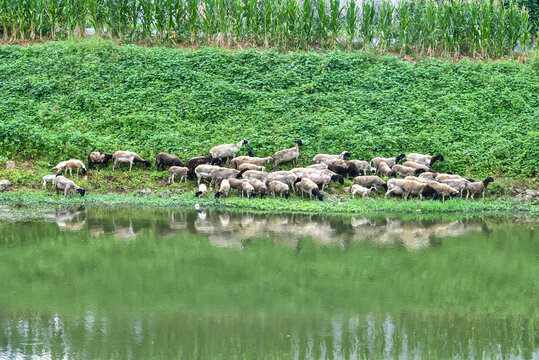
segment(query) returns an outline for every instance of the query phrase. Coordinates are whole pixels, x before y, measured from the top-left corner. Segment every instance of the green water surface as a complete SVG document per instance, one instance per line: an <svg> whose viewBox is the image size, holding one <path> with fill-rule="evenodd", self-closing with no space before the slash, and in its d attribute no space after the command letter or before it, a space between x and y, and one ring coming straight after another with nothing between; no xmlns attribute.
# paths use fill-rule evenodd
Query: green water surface
<svg viewBox="0 0 539 360"><path fill-rule="evenodd" d="M400 216L396 214L359 217L257 214L208 210L199 211L128 208L29 209L4 207L0 208L0 358L135 359L384 359L539 358L538 321L539 236L537 219L505 216L486 217L459 215Z"/></svg>

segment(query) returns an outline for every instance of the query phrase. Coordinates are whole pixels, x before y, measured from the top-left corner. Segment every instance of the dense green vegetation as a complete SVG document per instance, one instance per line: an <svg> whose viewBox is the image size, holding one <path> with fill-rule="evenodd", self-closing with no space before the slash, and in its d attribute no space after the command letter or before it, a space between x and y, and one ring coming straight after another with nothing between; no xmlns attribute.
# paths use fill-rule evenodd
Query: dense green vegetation
<svg viewBox="0 0 539 360"><path fill-rule="evenodd" d="M539 163L539 59L525 65L513 61L482 63L427 60L416 63L404 62L393 56L380 57L367 52L318 54L301 52L283 56L271 51L230 51L211 48L196 50L118 46L102 41L58 42L28 47L4 46L0 50L0 162L9 158L36 158L35 166L48 172L57 162L70 158L85 159L90 151L132 150L151 160L160 151L172 152L184 159L207 154L212 146L248 138L251 143L239 152L244 155L249 148L259 157L293 145L293 139L301 138L305 144L301 149L300 164L308 164L317 152L338 153L348 149L354 158L369 159L375 156L393 156L401 152L444 153L446 161L435 165L440 170L482 176L504 173L514 177L535 176Z"/></svg>
<svg viewBox="0 0 539 360"><path fill-rule="evenodd" d="M119 1L99 0L1 0L0 5L0 25L5 41L12 41L48 37L53 39L83 34L85 28L91 26L100 34L126 41L147 41L165 43L236 45L273 47L288 49L376 47L383 52L390 50L402 53L411 52L494 57L513 54L517 44L521 44L519 52L525 53L532 40L533 21L525 5L521 7L513 0L497 2L486 0L431 1L427 0L402 1L395 5L388 0L377 3L373 0L359 3L355 0L343 4L340 0L160 0Z"/></svg>

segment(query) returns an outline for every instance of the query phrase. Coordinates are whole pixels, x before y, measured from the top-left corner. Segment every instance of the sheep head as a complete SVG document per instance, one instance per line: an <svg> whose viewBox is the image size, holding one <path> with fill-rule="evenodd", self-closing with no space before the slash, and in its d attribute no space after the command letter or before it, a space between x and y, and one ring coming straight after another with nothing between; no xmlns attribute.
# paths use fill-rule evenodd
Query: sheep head
<svg viewBox="0 0 539 360"><path fill-rule="evenodd" d="M80 188L76 190L81 196L82 198L85 194L86 190L84 188Z"/></svg>

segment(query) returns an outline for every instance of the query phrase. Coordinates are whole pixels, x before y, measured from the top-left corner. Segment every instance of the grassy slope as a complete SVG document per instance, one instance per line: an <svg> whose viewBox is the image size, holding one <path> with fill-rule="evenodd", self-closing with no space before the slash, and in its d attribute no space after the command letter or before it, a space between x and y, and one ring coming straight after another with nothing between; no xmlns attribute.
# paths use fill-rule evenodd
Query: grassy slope
<svg viewBox="0 0 539 360"><path fill-rule="evenodd" d="M229 51L210 48L195 50L118 46L102 41L85 41L81 43L59 42L25 48L8 46L0 48L0 157L32 157L40 159L37 165L41 170L67 158L85 158L92 149L110 152L120 149L133 150L150 159L161 151L173 152L183 159L206 154L211 146L248 138L256 155L263 156L292 145L292 139L301 138L305 143L300 161L305 164L318 152L340 153L345 148L356 158L369 159L376 155L389 156L402 152L443 153L447 162L438 165L438 169L479 176L502 174L523 178L534 175L539 163L539 79L536 63L523 65L516 62L474 63L465 61L455 64L441 60L426 60L417 64L402 61L392 56L378 57L368 53L298 53L282 55L269 51Z"/></svg>

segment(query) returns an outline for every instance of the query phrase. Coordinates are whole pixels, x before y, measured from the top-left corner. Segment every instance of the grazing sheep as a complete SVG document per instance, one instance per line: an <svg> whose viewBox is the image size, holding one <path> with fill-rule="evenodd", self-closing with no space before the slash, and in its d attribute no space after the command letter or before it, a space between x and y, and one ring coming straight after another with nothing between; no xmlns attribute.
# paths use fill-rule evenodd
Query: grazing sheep
<svg viewBox="0 0 539 360"><path fill-rule="evenodd" d="M157 155L156 160L156 167L157 171L161 170L165 170L165 167L175 166L180 167L185 167L185 164L178 158L180 157L167 153L162 152Z"/></svg>
<svg viewBox="0 0 539 360"><path fill-rule="evenodd" d="M65 171L69 170L70 174L71 177L72 175L72 169L75 168L77 169L77 173L76 174L78 178L79 173L79 169L82 168L82 171L83 175L86 174L87 170L85 166L82 161L75 159L71 159L66 162L66 164Z"/></svg>
<svg viewBox="0 0 539 360"><path fill-rule="evenodd" d="M261 181L257 179L253 179L249 181L254 188L256 192L257 192L260 194L260 198L262 198L266 195L267 189L266 184Z"/></svg>
<svg viewBox="0 0 539 360"><path fill-rule="evenodd" d="M336 175L329 175L321 172L315 171L306 171L300 176L303 178L307 178L309 179L318 185L321 186L321 190L324 190L329 184L332 181L340 183L342 186L344 183L344 179L342 175L334 174Z"/></svg>
<svg viewBox="0 0 539 360"><path fill-rule="evenodd" d="M130 163L129 171L131 172L134 163L142 163L146 167L151 166L150 162L140 157L137 153L128 151L118 151L113 154L113 172L115 169L116 165L118 165L118 169L120 169L120 164L125 163Z"/></svg>
<svg viewBox="0 0 539 360"><path fill-rule="evenodd" d="M240 171L235 169L217 167L211 171L210 176L211 177L210 188L211 188L215 185L220 181L224 179L235 178L240 178L244 172L249 171L246 169Z"/></svg>
<svg viewBox="0 0 539 360"><path fill-rule="evenodd" d="M228 179L223 179L221 182L220 186L219 191L216 192L215 197L217 199L219 199L223 194L226 198L227 197L231 187L230 183Z"/></svg>
<svg viewBox="0 0 539 360"><path fill-rule="evenodd" d="M435 180L435 179L438 174L438 173L433 171L429 171L424 173L423 173L419 175L419 179L420 178L427 180Z"/></svg>
<svg viewBox="0 0 539 360"><path fill-rule="evenodd" d="M61 173L63 170L66 175L67 171L66 169L67 163L67 161L63 161L59 163L54 167L52 168L58 173L56 174L61 174Z"/></svg>
<svg viewBox="0 0 539 360"><path fill-rule="evenodd" d="M240 147L249 143L245 138L238 143L236 144L227 144L216 146L210 149L210 154L212 158L228 159L229 157L230 159L234 158Z"/></svg>
<svg viewBox="0 0 539 360"><path fill-rule="evenodd" d="M406 156L406 160L430 167L437 161L444 161L444 157L440 153L435 156L426 155L415 153L411 153L407 155Z"/></svg>
<svg viewBox="0 0 539 360"><path fill-rule="evenodd" d="M431 169L427 166L411 161L405 161L402 165L404 166L411 167L415 169L422 169L426 172L429 172L430 170Z"/></svg>
<svg viewBox="0 0 539 360"><path fill-rule="evenodd" d="M319 154L318 154L313 157L313 162L316 164L324 164L328 165L332 163L334 161L339 159L343 160L346 158L351 156L351 155L348 151L344 151L339 155Z"/></svg>
<svg viewBox="0 0 539 360"><path fill-rule="evenodd" d="M203 164L202 165L198 165L194 170L194 172L197 178L197 184L200 185L201 180L204 178L211 178L211 174L214 169L221 169L221 167L213 165L209 165Z"/></svg>
<svg viewBox="0 0 539 360"><path fill-rule="evenodd" d="M431 188L428 184L411 180L397 179L390 179L387 183L388 189L385 195L385 199L391 193L402 195L405 200L409 194L419 195L421 200L423 200L423 195L428 195L432 194L435 199L438 196L435 190Z"/></svg>
<svg viewBox="0 0 539 360"><path fill-rule="evenodd" d="M463 193L463 192L469 184L474 182L467 179L462 178L460 179L447 179L440 181L442 183L448 185L457 190L460 192L460 196L462 199Z"/></svg>
<svg viewBox="0 0 539 360"><path fill-rule="evenodd" d="M407 176L418 175L426 171L423 169L418 169L396 164L398 165L394 165L391 169L398 174L402 176Z"/></svg>
<svg viewBox="0 0 539 360"><path fill-rule="evenodd" d="M375 174L376 173L376 169L370 165L367 161L357 160L349 160L350 163L354 163L358 170L363 172L363 175L367 176L367 173Z"/></svg>
<svg viewBox="0 0 539 360"><path fill-rule="evenodd" d="M471 194L472 201L476 193L480 193L482 194L482 198L484 201L485 192L489 183L494 181L492 177L487 177L486 179L481 182L474 182L469 184L466 188L467 194L466 199L468 199L470 194Z"/></svg>
<svg viewBox="0 0 539 360"><path fill-rule="evenodd" d="M302 140L295 140L296 145L292 148L281 150L276 152L273 157L275 162L273 169L274 171L280 164L292 161L295 166L299 157L299 147L303 145Z"/></svg>
<svg viewBox="0 0 539 360"><path fill-rule="evenodd" d="M254 188L252 184L247 180L243 180L241 185L241 190L242 197L243 199L245 193L248 199L252 196L256 196L256 193Z"/></svg>
<svg viewBox="0 0 539 360"><path fill-rule="evenodd" d="M380 174L381 175L387 177L396 177L397 175L396 171L392 170L385 162L380 162L378 165L378 171Z"/></svg>
<svg viewBox="0 0 539 360"><path fill-rule="evenodd" d="M199 197L207 193L207 188L205 184L199 184L198 189L199 190L195 193L195 197Z"/></svg>
<svg viewBox="0 0 539 360"><path fill-rule="evenodd" d="M276 193L288 199L290 195L289 190L289 186L286 184L282 182L278 181L270 181L269 185L269 189L271 193L274 198Z"/></svg>
<svg viewBox="0 0 539 360"><path fill-rule="evenodd" d="M387 185L380 177L376 176L358 176L353 179L354 183L362 186L366 188L377 187L382 187L387 190Z"/></svg>
<svg viewBox="0 0 539 360"><path fill-rule="evenodd" d="M355 194L358 193L362 194L362 198L365 198L371 191L375 191L376 189L375 187L367 188L357 184L355 184L351 186L350 190L353 198L355 198Z"/></svg>
<svg viewBox="0 0 539 360"><path fill-rule="evenodd" d="M320 192L317 185L312 181L310 179L304 178L297 178L294 183L294 188L295 186L296 190L300 190L303 198L303 194L305 193L309 194L311 200L313 195L317 197L320 201L323 201L323 196Z"/></svg>
<svg viewBox="0 0 539 360"><path fill-rule="evenodd" d="M239 193L241 190L242 185L242 180L234 178L230 178L228 179L230 186L230 188L233 189L237 189Z"/></svg>
<svg viewBox="0 0 539 360"><path fill-rule="evenodd" d="M261 171L265 172L266 170L264 166L247 163L242 163L244 164L239 165L238 170L244 170L242 169L253 170Z"/></svg>
<svg viewBox="0 0 539 360"><path fill-rule="evenodd" d="M169 181L168 179L169 184L174 183L174 180L176 176L180 176L180 183L186 179L188 173L188 169L187 167L175 166L171 166L169 169Z"/></svg>
<svg viewBox="0 0 539 360"><path fill-rule="evenodd" d="M360 170L353 161L341 160L340 159L332 162L328 167L329 170L332 171L337 174L344 176L348 176L352 178L359 175L360 174Z"/></svg>
<svg viewBox="0 0 539 360"><path fill-rule="evenodd" d="M464 178L459 175L451 174L438 174L435 178L436 181L442 181L451 179L452 180L460 180Z"/></svg>
<svg viewBox="0 0 539 360"><path fill-rule="evenodd" d="M401 159L405 157L406 156L402 153L397 156L398 157L390 158L377 157L373 158L370 162L370 165L376 169L378 172L380 162L384 162L390 167L392 167L398 163Z"/></svg>
<svg viewBox="0 0 539 360"><path fill-rule="evenodd" d="M328 168L328 165L324 164L315 164L307 166L308 169L325 170L329 169Z"/></svg>
<svg viewBox="0 0 539 360"><path fill-rule="evenodd" d="M267 182L268 176L269 175L267 172L254 170L246 170L242 175L243 179L251 180L253 179L257 179L265 183Z"/></svg>
<svg viewBox="0 0 539 360"><path fill-rule="evenodd" d="M95 164L101 164L101 168L105 167L108 165L108 161L112 159L113 158L113 154L108 154L101 152L91 152L88 156L88 169L95 169Z"/></svg>
<svg viewBox="0 0 539 360"><path fill-rule="evenodd" d="M186 163L186 167L190 170L188 174L190 178L194 178L195 174L195 168L200 165L207 164L214 165L218 166L222 164L222 160L217 158L217 159L210 157L196 157L191 159Z"/></svg>
<svg viewBox="0 0 539 360"><path fill-rule="evenodd" d="M241 156L232 159L230 164L231 168L233 168L238 169L241 164L247 163L255 165L262 166L266 163L271 163L273 160L273 158L268 156L268 157L263 158L248 156Z"/></svg>
<svg viewBox="0 0 539 360"><path fill-rule="evenodd" d="M48 188L46 187L47 183L52 183L53 185L56 175L44 175L41 179L41 181L43 185L43 189L44 189Z"/></svg>
<svg viewBox="0 0 539 360"><path fill-rule="evenodd" d="M295 189L294 184L297 178L298 178L295 174L288 171L278 171L276 172L272 172L268 174L267 175L267 181L270 182L274 180L283 182L283 183L287 184L292 188L294 193L295 193Z"/></svg>
<svg viewBox="0 0 539 360"><path fill-rule="evenodd" d="M77 185L71 180L68 179L63 176L59 175L57 175L53 181L53 184L56 189L56 194L58 195L61 189L62 190L64 191L64 197L66 196L68 192L72 192L74 191L78 192L81 196L84 196L86 190Z"/></svg>
<svg viewBox="0 0 539 360"><path fill-rule="evenodd" d="M445 197L448 196L457 196L459 193L459 191L446 184L444 184L434 181L428 181L427 184L437 192L437 194L442 196L442 201L445 201Z"/></svg>

